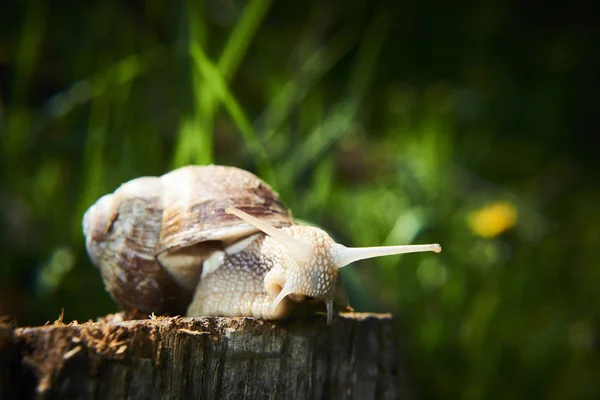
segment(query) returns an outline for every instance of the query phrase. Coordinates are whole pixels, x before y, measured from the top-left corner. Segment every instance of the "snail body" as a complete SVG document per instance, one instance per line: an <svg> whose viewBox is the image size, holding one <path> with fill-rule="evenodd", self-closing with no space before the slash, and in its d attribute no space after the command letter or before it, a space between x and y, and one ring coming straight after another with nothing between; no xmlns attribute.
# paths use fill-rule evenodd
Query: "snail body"
<svg viewBox="0 0 600 400"><path fill-rule="evenodd" d="M306 300L325 301L329 323L332 318L334 301L340 308L348 304L338 269L359 259L417 251L440 251L439 245L393 246L366 248L348 248L334 242L326 232L318 228L296 224L276 192L256 176L239 168L220 166L187 166L158 177L142 177L124 183L114 193L103 196L87 210L82 221L88 255L99 269L107 290L122 309L161 314L185 314L189 316L243 316L270 319L282 319L290 315L295 304Z"/></svg>

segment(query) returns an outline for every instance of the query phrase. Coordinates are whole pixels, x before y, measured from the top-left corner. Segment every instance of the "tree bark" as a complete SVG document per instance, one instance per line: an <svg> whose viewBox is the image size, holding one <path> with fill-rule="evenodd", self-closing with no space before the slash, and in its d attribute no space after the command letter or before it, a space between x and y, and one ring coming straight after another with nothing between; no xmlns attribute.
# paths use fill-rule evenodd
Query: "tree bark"
<svg viewBox="0 0 600 400"><path fill-rule="evenodd" d="M142 320L124 320L121 313L99 322L64 324L60 322L41 327L21 328L0 325L0 399L22 398L167 399L199 398L216 399L403 399L408 398L408 389L390 315L346 313L337 317L331 327L321 318L272 322L247 318L205 318L159 317Z"/></svg>

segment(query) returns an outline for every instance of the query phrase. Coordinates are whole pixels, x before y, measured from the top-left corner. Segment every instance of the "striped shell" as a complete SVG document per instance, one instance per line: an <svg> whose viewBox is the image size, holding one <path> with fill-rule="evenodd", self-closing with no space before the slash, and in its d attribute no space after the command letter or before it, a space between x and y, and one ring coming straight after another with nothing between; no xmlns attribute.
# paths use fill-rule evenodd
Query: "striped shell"
<svg viewBox="0 0 600 400"><path fill-rule="evenodd" d="M202 263L214 250L221 250L258 231L256 228L225 212L225 208L233 206L278 227L294 224L291 214L281 202L278 195L269 186L254 175L238 168L218 166L188 166L170 172L160 177L143 177L124 183L113 193L101 197L84 215L83 227L88 255L100 270L107 290L123 309L161 313L184 314L200 278ZM176 258L179 263L171 263Z"/></svg>

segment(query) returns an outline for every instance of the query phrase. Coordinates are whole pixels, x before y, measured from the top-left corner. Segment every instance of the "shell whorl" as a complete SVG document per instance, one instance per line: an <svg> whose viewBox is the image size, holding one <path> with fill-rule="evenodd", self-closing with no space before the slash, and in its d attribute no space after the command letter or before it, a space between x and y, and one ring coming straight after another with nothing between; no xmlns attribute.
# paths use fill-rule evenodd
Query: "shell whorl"
<svg viewBox="0 0 600 400"><path fill-rule="evenodd" d="M147 177L130 181L123 185L113 194L103 196L98 202L87 211L84 217L84 230L88 252L94 264L99 268L107 289L118 304L127 311L135 309L147 313L181 313L192 295L182 293L175 281L156 259L156 251L159 246L160 228L162 221L162 184L158 178Z"/></svg>

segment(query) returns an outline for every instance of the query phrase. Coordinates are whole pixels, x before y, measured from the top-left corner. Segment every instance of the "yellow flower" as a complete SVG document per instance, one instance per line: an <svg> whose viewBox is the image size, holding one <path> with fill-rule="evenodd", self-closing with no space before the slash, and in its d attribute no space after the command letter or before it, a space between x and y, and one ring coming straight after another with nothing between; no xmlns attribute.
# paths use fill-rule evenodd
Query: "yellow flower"
<svg viewBox="0 0 600 400"><path fill-rule="evenodd" d="M517 211L513 204L506 202L494 202L472 213L468 218L468 222L471 229L475 234L485 238L490 238L496 236L505 231L511 228L516 224L518 217Z"/></svg>

